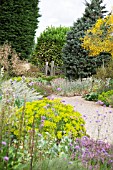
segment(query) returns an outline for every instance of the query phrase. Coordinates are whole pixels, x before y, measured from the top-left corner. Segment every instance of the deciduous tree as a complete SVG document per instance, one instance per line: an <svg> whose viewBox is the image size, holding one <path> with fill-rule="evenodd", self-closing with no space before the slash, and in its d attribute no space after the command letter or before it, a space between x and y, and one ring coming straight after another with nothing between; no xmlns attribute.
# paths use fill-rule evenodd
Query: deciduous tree
<svg viewBox="0 0 113 170"><path fill-rule="evenodd" d="M107 52L111 53L111 54L113 58L113 14L111 14L109 15L102 19L103 18L98 19L96 23L91 29L87 30L87 32L83 40L83 44L82 46L87 50L89 50L89 54L95 56L96 56L102 52Z"/></svg>
<svg viewBox="0 0 113 170"><path fill-rule="evenodd" d="M47 28L45 28L47 29L43 31L37 39L37 42L36 47L34 51L32 59L31 59L34 64L41 65L41 66L46 64L45 63L46 61L50 63L53 60L55 63L55 65L61 66L63 62L62 59L62 48L66 40L66 36L67 30L68 32L70 28L66 27L61 27L63 26L58 27L54 27L52 26Z"/></svg>

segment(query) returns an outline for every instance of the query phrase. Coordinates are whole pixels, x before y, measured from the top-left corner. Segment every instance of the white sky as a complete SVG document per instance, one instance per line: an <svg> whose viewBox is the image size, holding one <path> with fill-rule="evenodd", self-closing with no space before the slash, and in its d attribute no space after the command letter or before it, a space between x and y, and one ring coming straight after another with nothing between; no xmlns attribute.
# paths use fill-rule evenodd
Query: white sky
<svg viewBox="0 0 113 170"><path fill-rule="evenodd" d="M84 11L85 7L84 2L85 4L85 0L40 0L39 5L40 10L40 14L42 15L39 20L40 21L38 25L37 34L36 32L36 37L40 35L40 33L44 31L46 28L47 27L53 25L51 26L56 26L56 27L61 25L62 26L72 26L74 21L78 20L76 19L82 17L82 15ZM110 12L113 6L113 0L103 0L103 4L106 4L106 9ZM86 0L89 2L90 2L90 0Z"/></svg>

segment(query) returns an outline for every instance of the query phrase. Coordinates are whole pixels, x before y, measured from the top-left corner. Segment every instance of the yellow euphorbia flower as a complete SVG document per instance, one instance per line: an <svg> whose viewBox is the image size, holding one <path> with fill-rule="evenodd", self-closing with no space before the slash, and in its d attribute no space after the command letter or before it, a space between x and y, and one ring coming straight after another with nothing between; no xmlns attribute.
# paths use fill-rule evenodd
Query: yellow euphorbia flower
<svg viewBox="0 0 113 170"><path fill-rule="evenodd" d="M16 115L16 120L14 123L14 125L12 131L16 136L19 136L20 130L20 126L21 128L21 133L25 134L29 134L28 130L32 130L32 128L38 132L42 133L45 137L46 139L48 133L50 134L52 138L57 138L61 139L63 135L69 135L70 133L74 136L72 137L79 137L87 134L86 133L84 126L85 123L79 112L75 112L73 107L70 105L65 105L58 99L50 100L46 98L45 98L42 100L31 102L27 102L25 108L23 107L17 110ZM80 125L82 124L83 126Z"/></svg>

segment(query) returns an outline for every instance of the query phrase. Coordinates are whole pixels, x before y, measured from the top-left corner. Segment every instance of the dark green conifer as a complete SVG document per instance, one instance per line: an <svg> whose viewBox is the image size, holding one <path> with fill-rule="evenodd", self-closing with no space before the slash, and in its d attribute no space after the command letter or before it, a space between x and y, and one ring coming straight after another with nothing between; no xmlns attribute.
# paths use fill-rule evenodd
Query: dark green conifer
<svg viewBox="0 0 113 170"><path fill-rule="evenodd" d="M5 41L8 41L16 51L16 52L20 54L20 58L23 59L28 59L30 55L34 44L34 40L35 34L37 27L38 24L39 10L38 6L39 0L1 0L0 3L0 45L4 44Z"/></svg>

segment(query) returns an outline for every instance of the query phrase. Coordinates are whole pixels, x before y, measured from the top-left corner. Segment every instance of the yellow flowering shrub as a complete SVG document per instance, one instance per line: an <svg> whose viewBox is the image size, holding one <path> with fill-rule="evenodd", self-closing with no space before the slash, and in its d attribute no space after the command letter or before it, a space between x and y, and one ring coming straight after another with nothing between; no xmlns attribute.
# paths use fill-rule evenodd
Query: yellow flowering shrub
<svg viewBox="0 0 113 170"><path fill-rule="evenodd" d="M89 50L89 55L93 56L97 56L99 53L103 52L107 52L111 53L112 57L113 55L113 14L109 15L102 19L98 19L96 23L91 29L87 30L85 37L81 40L83 40L82 48L83 47L87 50Z"/></svg>
<svg viewBox="0 0 113 170"><path fill-rule="evenodd" d="M36 133L40 133L44 136L46 137L46 134L49 133L53 139L54 138L61 139L63 136L72 135L72 137L77 138L86 135L86 131L84 126L85 124L85 122L79 112L74 111L74 108L70 105L64 105L61 101L60 99L56 99L52 100L47 98L44 98L44 99L36 101L31 102L27 102L25 106L21 107L16 113L16 119L14 125L14 129L12 129L13 133L17 136L19 136L21 134L25 134L29 133L29 131L35 130Z"/></svg>

